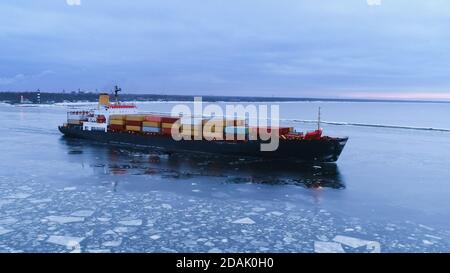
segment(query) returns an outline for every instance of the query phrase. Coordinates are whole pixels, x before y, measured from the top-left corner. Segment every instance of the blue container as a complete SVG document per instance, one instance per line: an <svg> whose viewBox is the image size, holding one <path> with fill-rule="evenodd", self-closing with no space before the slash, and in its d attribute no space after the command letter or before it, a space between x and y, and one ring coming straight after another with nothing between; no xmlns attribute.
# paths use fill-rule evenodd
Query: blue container
<svg viewBox="0 0 450 273"><path fill-rule="evenodd" d="M243 135L248 134L249 131L247 127L240 126L236 127L232 126L229 126L225 127L225 133L228 134L241 134Z"/></svg>
<svg viewBox="0 0 450 273"><path fill-rule="evenodd" d="M161 132L161 129L158 127L148 127L144 126L142 129L143 132L159 133Z"/></svg>

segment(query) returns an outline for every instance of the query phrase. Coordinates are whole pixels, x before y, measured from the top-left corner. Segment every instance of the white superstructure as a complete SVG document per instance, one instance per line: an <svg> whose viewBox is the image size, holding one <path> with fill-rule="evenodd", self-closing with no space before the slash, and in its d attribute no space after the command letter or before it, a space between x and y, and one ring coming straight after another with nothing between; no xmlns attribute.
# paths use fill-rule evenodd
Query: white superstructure
<svg viewBox="0 0 450 273"><path fill-rule="evenodd" d="M100 94L99 101L97 109L85 110L69 111L67 114L67 122L70 124L75 124L82 125L82 130L92 131L94 130L107 132L110 116L115 115L130 115L139 113L135 104L123 104L118 102L114 103L109 103L109 94Z"/></svg>

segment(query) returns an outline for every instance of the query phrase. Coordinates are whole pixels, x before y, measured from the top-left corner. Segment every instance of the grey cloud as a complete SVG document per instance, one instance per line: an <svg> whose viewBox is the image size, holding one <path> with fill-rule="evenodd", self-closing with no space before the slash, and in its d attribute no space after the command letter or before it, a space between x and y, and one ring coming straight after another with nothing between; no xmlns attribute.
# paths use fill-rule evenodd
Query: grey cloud
<svg viewBox="0 0 450 273"><path fill-rule="evenodd" d="M288 0L202 1L198 0L146 1L103 0L83 1L81 6L69 6L63 1L31 1L19 0L0 4L0 73L8 83L8 75L35 75L46 70L58 71L58 75L38 78L25 77L7 84L12 89L35 89L37 84L49 90L76 89L94 89L118 83L131 92L152 92L214 94L219 92L228 94L302 96L310 95L339 96L346 92L395 90L400 92L411 89L441 90L448 86L450 37L447 30L447 21L450 15L450 2L437 0L429 1L384 0L380 6L370 7L365 0L334 1Z"/></svg>

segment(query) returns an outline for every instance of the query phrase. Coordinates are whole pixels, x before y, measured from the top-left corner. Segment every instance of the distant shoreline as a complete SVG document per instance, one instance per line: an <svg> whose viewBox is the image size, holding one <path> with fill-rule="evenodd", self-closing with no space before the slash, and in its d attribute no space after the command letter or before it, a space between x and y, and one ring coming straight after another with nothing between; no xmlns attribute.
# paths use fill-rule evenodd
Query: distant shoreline
<svg viewBox="0 0 450 273"><path fill-rule="evenodd" d="M418 100L405 100L383 99L361 99L329 98L306 98L284 97L258 97L236 96L201 96L204 102L384 102L407 103L450 103L450 101ZM97 102L99 93L71 92L73 93L54 93L40 92L40 103L43 104L93 102ZM120 100L123 101L146 102L155 102L184 101L186 102L193 101L196 95L171 95L149 94L120 94ZM21 95L30 104L34 104L38 103L37 96L38 92L0 92L0 102L11 104L21 104Z"/></svg>

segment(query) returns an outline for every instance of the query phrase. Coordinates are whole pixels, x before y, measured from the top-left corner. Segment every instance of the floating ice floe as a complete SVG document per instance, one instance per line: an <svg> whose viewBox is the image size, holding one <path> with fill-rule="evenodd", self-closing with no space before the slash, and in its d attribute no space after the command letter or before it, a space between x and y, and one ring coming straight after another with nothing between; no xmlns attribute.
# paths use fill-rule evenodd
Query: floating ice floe
<svg viewBox="0 0 450 273"><path fill-rule="evenodd" d="M162 204L162 206L161 204L162 208L167 209L172 209L172 206L169 204Z"/></svg>
<svg viewBox="0 0 450 273"><path fill-rule="evenodd" d="M428 240L422 240L423 244L428 245L433 245L434 243Z"/></svg>
<svg viewBox="0 0 450 273"><path fill-rule="evenodd" d="M129 220L119 221L118 223L122 225L129 226L138 226L142 225L142 220L140 219L132 219L134 220Z"/></svg>
<svg viewBox="0 0 450 273"><path fill-rule="evenodd" d="M31 196L31 194L25 193L17 193L15 194L10 195L4 198L8 199L25 199Z"/></svg>
<svg viewBox="0 0 450 273"><path fill-rule="evenodd" d="M100 217L96 219L102 222L107 222L111 220L111 218L104 217Z"/></svg>
<svg viewBox="0 0 450 273"><path fill-rule="evenodd" d="M246 218L242 218L234 221L231 223L240 224L255 224L255 220L254 222L251 218L248 217L244 217Z"/></svg>
<svg viewBox="0 0 450 273"><path fill-rule="evenodd" d="M51 235L47 241L49 243L65 246L68 248L79 248L79 244L85 239L82 237L77 237L65 236L61 236Z"/></svg>
<svg viewBox="0 0 450 273"><path fill-rule="evenodd" d="M273 211L267 214L278 216L280 216L284 214L284 213L277 211Z"/></svg>
<svg viewBox="0 0 450 273"><path fill-rule="evenodd" d="M381 247L379 242L360 239L352 237L346 236L338 235L334 237L333 241L349 246L353 248L357 248L359 247L366 246L366 248L369 252L374 253L380 253L381 251Z"/></svg>
<svg viewBox="0 0 450 273"><path fill-rule="evenodd" d="M4 205L10 204L14 202L14 200L0 200L0 208Z"/></svg>
<svg viewBox="0 0 450 273"><path fill-rule="evenodd" d="M74 187L66 187L62 190L67 191L74 191L78 188Z"/></svg>
<svg viewBox="0 0 450 273"><path fill-rule="evenodd" d="M12 232L13 230L4 229L3 227L0 227L0 235L2 235Z"/></svg>
<svg viewBox="0 0 450 273"><path fill-rule="evenodd" d="M71 223L78 222L82 222L84 221L84 217L80 217L64 216L49 216L44 218L52 222L55 222L61 224Z"/></svg>
<svg viewBox="0 0 450 273"><path fill-rule="evenodd" d="M18 189L26 191L30 191L33 189L31 187L27 186L21 186L17 187Z"/></svg>
<svg viewBox="0 0 450 273"><path fill-rule="evenodd" d="M118 239L120 240L112 241L108 241L103 243L102 246L107 247L117 247L121 245L122 243L122 239Z"/></svg>
<svg viewBox="0 0 450 273"><path fill-rule="evenodd" d="M252 211L257 212L262 212L266 210L265 208L259 207L256 207L252 208Z"/></svg>
<svg viewBox="0 0 450 273"><path fill-rule="evenodd" d="M323 235L317 235L316 238L322 241L328 241L328 240L327 236Z"/></svg>
<svg viewBox="0 0 450 273"><path fill-rule="evenodd" d="M288 244L292 243L296 241L297 240L291 237L287 236L283 238L283 241Z"/></svg>
<svg viewBox="0 0 450 273"><path fill-rule="evenodd" d="M0 219L0 225L8 225L13 224L19 221L17 219L12 217L7 217L9 218L4 218Z"/></svg>
<svg viewBox="0 0 450 273"><path fill-rule="evenodd" d="M109 253L112 251L108 249L88 249L84 252L91 253Z"/></svg>
<svg viewBox="0 0 450 273"><path fill-rule="evenodd" d="M430 231L434 231L434 228L421 224L419 224L419 227L426 229Z"/></svg>
<svg viewBox="0 0 450 273"><path fill-rule="evenodd" d="M441 240L442 238L437 236L426 234L425 237L432 238L432 239Z"/></svg>
<svg viewBox="0 0 450 273"><path fill-rule="evenodd" d="M222 250L218 248L213 248L209 250L208 253L222 253Z"/></svg>
<svg viewBox="0 0 450 273"><path fill-rule="evenodd" d="M36 199L30 200L30 203L36 204L41 203L48 203L52 201L52 199L48 198L44 198L46 199Z"/></svg>
<svg viewBox="0 0 450 273"><path fill-rule="evenodd" d="M156 234L149 237L153 240L155 240L162 238L160 237L162 236Z"/></svg>
<svg viewBox="0 0 450 273"><path fill-rule="evenodd" d="M125 233L130 232L129 228L127 227L116 227L115 229L114 227L114 232L119 233Z"/></svg>
<svg viewBox="0 0 450 273"><path fill-rule="evenodd" d="M332 242L315 241L314 244L314 252L319 253L343 253L345 252L340 243Z"/></svg>
<svg viewBox="0 0 450 273"><path fill-rule="evenodd" d="M71 214L72 216L83 217L89 217L93 215L94 213L94 211L92 210L81 210L77 211Z"/></svg>
<svg viewBox="0 0 450 273"><path fill-rule="evenodd" d="M109 230L105 232L104 231L103 235L116 235L116 234L113 230Z"/></svg>

